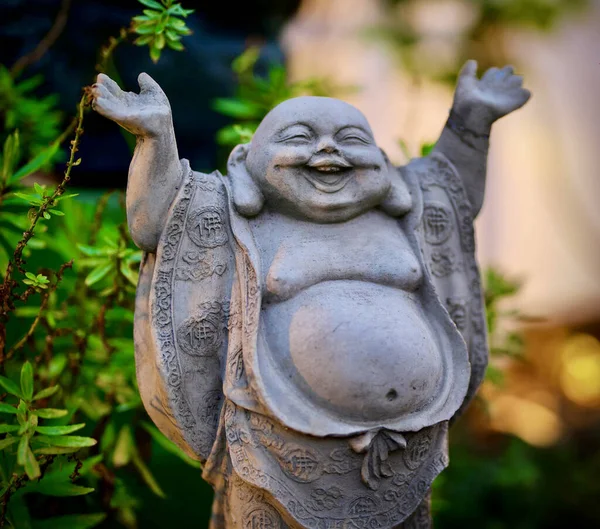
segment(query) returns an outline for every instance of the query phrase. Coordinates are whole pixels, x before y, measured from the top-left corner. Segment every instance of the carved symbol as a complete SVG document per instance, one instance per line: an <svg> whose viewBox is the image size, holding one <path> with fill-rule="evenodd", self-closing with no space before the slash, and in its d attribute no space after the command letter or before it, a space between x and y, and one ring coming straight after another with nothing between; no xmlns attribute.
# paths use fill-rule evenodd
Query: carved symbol
<svg viewBox="0 0 600 529"><path fill-rule="evenodd" d="M337 487L333 486L326 489L322 488L318 488L312 491L311 495L311 499L307 504L308 507L316 511L330 510L340 505L343 498L342 490Z"/></svg>
<svg viewBox="0 0 600 529"><path fill-rule="evenodd" d="M431 257L430 268L433 275L437 277L445 277L460 269L460 264L457 259L455 254L451 248L446 247L432 253Z"/></svg>
<svg viewBox="0 0 600 529"><path fill-rule="evenodd" d="M449 314L451 318L460 332L464 332L467 328L468 319L468 315L467 304L466 300L459 298L447 298L446 303Z"/></svg>
<svg viewBox="0 0 600 529"><path fill-rule="evenodd" d="M319 477L321 473L319 458L316 452L312 449L295 446L286 451L280 458L284 471L293 479L300 482L309 482L313 481Z"/></svg>
<svg viewBox="0 0 600 529"><path fill-rule="evenodd" d="M201 312L185 320L180 326L177 331L178 344L184 352L193 356L207 356L216 354L223 341L223 330L226 325L227 314L219 302L203 304Z"/></svg>
<svg viewBox="0 0 600 529"><path fill-rule="evenodd" d="M221 390L212 390L203 395L202 400L202 404L199 405L197 413L201 422L215 430L218 425L223 397Z"/></svg>
<svg viewBox="0 0 600 529"><path fill-rule="evenodd" d="M447 241L451 234L453 229L452 214L449 208L440 202L430 202L425 205L423 215L424 237L427 242L434 245L438 245Z"/></svg>
<svg viewBox="0 0 600 529"><path fill-rule="evenodd" d="M423 430L412 436L403 455L406 466L411 470L417 469L428 455L432 442L432 435L430 430Z"/></svg>
<svg viewBox="0 0 600 529"><path fill-rule="evenodd" d="M244 523L244 529L280 529L281 525L281 520L278 514L272 508L258 507L248 513L245 518Z"/></svg>
<svg viewBox="0 0 600 529"><path fill-rule="evenodd" d="M355 517L368 517L375 513L377 509L377 505L376 501L372 498L366 497L361 497L351 502L349 509L349 515Z"/></svg>
<svg viewBox="0 0 600 529"><path fill-rule="evenodd" d="M224 216L222 211L215 207L209 206L204 208L197 210L190 215L188 219L187 228L188 234L193 242L200 247L213 248L224 244L228 241L228 236L225 225L223 221Z"/></svg>

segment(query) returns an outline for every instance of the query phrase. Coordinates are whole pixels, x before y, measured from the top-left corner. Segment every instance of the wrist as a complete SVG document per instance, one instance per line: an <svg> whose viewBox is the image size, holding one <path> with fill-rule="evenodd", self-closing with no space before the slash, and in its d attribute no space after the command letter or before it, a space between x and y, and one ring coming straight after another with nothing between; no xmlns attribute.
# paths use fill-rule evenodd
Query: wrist
<svg viewBox="0 0 600 529"><path fill-rule="evenodd" d="M455 102L450 111L450 119L462 128L471 132L477 136L489 136L493 124L496 120L496 118L487 106L474 104L468 105L460 105Z"/></svg>
<svg viewBox="0 0 600 529"><path fill-rule="evenodd" d="M481 152L487 152L491 129L491 123L481 119L481 115L478 119L469 119L469 114L465 119L464 114L460 114L453 108L450 112L446 125L447 128L458 137L460 141L471 148Z"/></svg>

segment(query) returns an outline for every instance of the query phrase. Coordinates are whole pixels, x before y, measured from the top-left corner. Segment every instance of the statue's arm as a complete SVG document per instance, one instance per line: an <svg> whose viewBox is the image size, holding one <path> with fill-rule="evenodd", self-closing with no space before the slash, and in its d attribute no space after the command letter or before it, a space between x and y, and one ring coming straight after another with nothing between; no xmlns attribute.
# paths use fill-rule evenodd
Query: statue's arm
<svg viewBox="0 0 600 529"><path fill-rule="evenodd" d="M167 97L157 83L148 74L142 73L139 77L140 93L123 92L114 81L104 74L100 74L93 88L93 108L102 115L114 121L136 136L136 145L132 161L130 165L126 199L128 223L131 235L137 246L148 252L155 252L172 202L180 186L183 177L175 137L170 106Z"/></svg>
<svg viewBox="0 0 600 529"><path fill-rule="evenodd" d="M491 68L478 80L477 75L477 63L469 60L460 73L451 112L439 139L434 148L434 152L439 152L445 155L455 166L462 180L473 209L474 217L478 214L482 206L484 197L489 139L493 123L498 119L523 106L531 96L530 92L522 87L522 77L514 75L512 67L508 66L501 69Z"/></svg>

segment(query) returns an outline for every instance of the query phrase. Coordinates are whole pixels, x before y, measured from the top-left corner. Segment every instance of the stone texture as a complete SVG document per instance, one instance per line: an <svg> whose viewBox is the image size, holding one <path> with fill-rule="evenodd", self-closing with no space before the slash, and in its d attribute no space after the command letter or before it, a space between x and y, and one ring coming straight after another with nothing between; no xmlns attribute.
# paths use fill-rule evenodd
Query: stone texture
<svg viewBox="0 0 600 529"><path fill-rule="evenodd" d="M397 169L377 146L365 117L354 107L332 98L302 97L283 102L266 116L249 144L236 146L228 161L228 175L196 173L178 156L168 98L147 74L140 74L140 94L125 93L109 78L101 74L94 88L94 109L137 135L138 141L130 172L127 199L129 227L134 240L145 252L137 295L135 337L139 387L147 411L160 429L189 454L204 462L203 477L214 486L213 528L356 528L430 527L429 487L447 464L447 425L471 400L483 378L487 359L486 331L479 273L474 255L473 220L482 204L489 135L493 121L523 105L530 96L510 67L490 70L479 80L472 60L460 74L452 112L433 153Z"/></svg>

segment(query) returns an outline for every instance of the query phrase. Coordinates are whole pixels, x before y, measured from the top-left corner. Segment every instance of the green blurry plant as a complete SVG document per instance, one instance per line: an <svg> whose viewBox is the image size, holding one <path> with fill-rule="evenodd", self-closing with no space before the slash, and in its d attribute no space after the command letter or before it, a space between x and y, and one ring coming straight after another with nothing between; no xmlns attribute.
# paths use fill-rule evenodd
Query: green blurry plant
<svg viewBox="0 0 600 529"><path fill-rule="evenodd" d="M481 72L491 67L517 61L506 44L506 36L509 31L521 29L542 32L550 31L569 15L581 11L589 4L589 0L457 0L457 8L462 6L469 22L451 34L428 33L428 29L423 27L413 13L423 2L419 0L386 0L387 8L384 22L368 30L366 35L388 45L397 55L404 70L411 74L417 85L422 76L454 85L461 66L468 59L478 59ZM423 44L434 42L443 43L445 53L439 53L435 47L431 53Z"/></svg>
<svg viewBox="0 0 600 529"><path fill-rule="evenodd" d="M18 82L6 68L0 66L0 112L4 118L2 133L4 139L0 162L0 281L0 383L0 410L9 420L0 424L0 526L24 528L86 528L96 526L108 517L126 527L136 527L137 494L124 475L133 468L142 482L160 498L165 495L147 464L151 442L198 469L199 464L184 454L147 421L136 385L132 334L134 293L141 252L132 246L126 227L122 193L105 195L96 203L74 202L75 193L66 194L72 170L81 164L78 151L89 100L85 89L72 123L61 132L53 107L56 97L35 98L34 90L43 82L40 77ZM116 49L133 30L144 35L135 44L148 45L153 61L160 56L161 38L174 49L181 49L180 38L190 32L177 16L186 16L191 12L172 2L144 0L140 3L153 8L132 22L131 29L110 40L101 53L102 65L107 63ZM60 184L26 186L24 180L52 166L64 141L72 134L69 156ZM36 510L32 508L40 495L51 498L90 495L95 498L77 508L98 511L94 514L74 514L68 504L52 500L52 509L43 511L63 515L42 519L34 517Z"/></svg>
<svg viewBox="0 0 600 529"><path fill-rule="evenodd" d="M260 122L269 111L280 103L290 98L302 95L327 96L352 91L354 87L344 87L334 86L327 80L315 78L293 82L289 80L287 72L284 66L280 64L270 64L265 76L257 75L255 71L260 54L260 47L250 47L232 62L232 68L237 77L238 83L235 97L216 99L213 103L213 109L235 121L219 130L217 134L217 141L220 145L231 147L241 143L249 142Z"/></svg>
<svg viewBox="0 0 600 529"><path fill-rule="evenodd" d="M177 51L183 51L184 47L180 41L183 36L191 35L191 31L180 17L184 18L195 11L182 8L180 3L175 3L171 0L138 0L144 5L150 8L143 11L143 15L137 16L132 19L132 31L138 36L134 43L139 46L149 46L150 56L153 62L157 62L165 46Z"/></svg>
<svg viewBox="0 0 600 529"><path fill-rule="evenodd" d="M15 157L11 159L11 163L18 164L22 156L30 159L44 151L48 154L46 149L49 143L57 139L61 132L62 116L56 107L58 100L57 95L50 95L43 97L36 95L35 90L43 84L43 77L39 75L25 79L14 78L10 71L4 66L0 64L0 121L3 127L0 136L0 142L5 145L9 135L10 131L18 130L20 134L21 149ZM55 150L43 166L46 167L48 163L56 158L58 150Z"/></svg>

